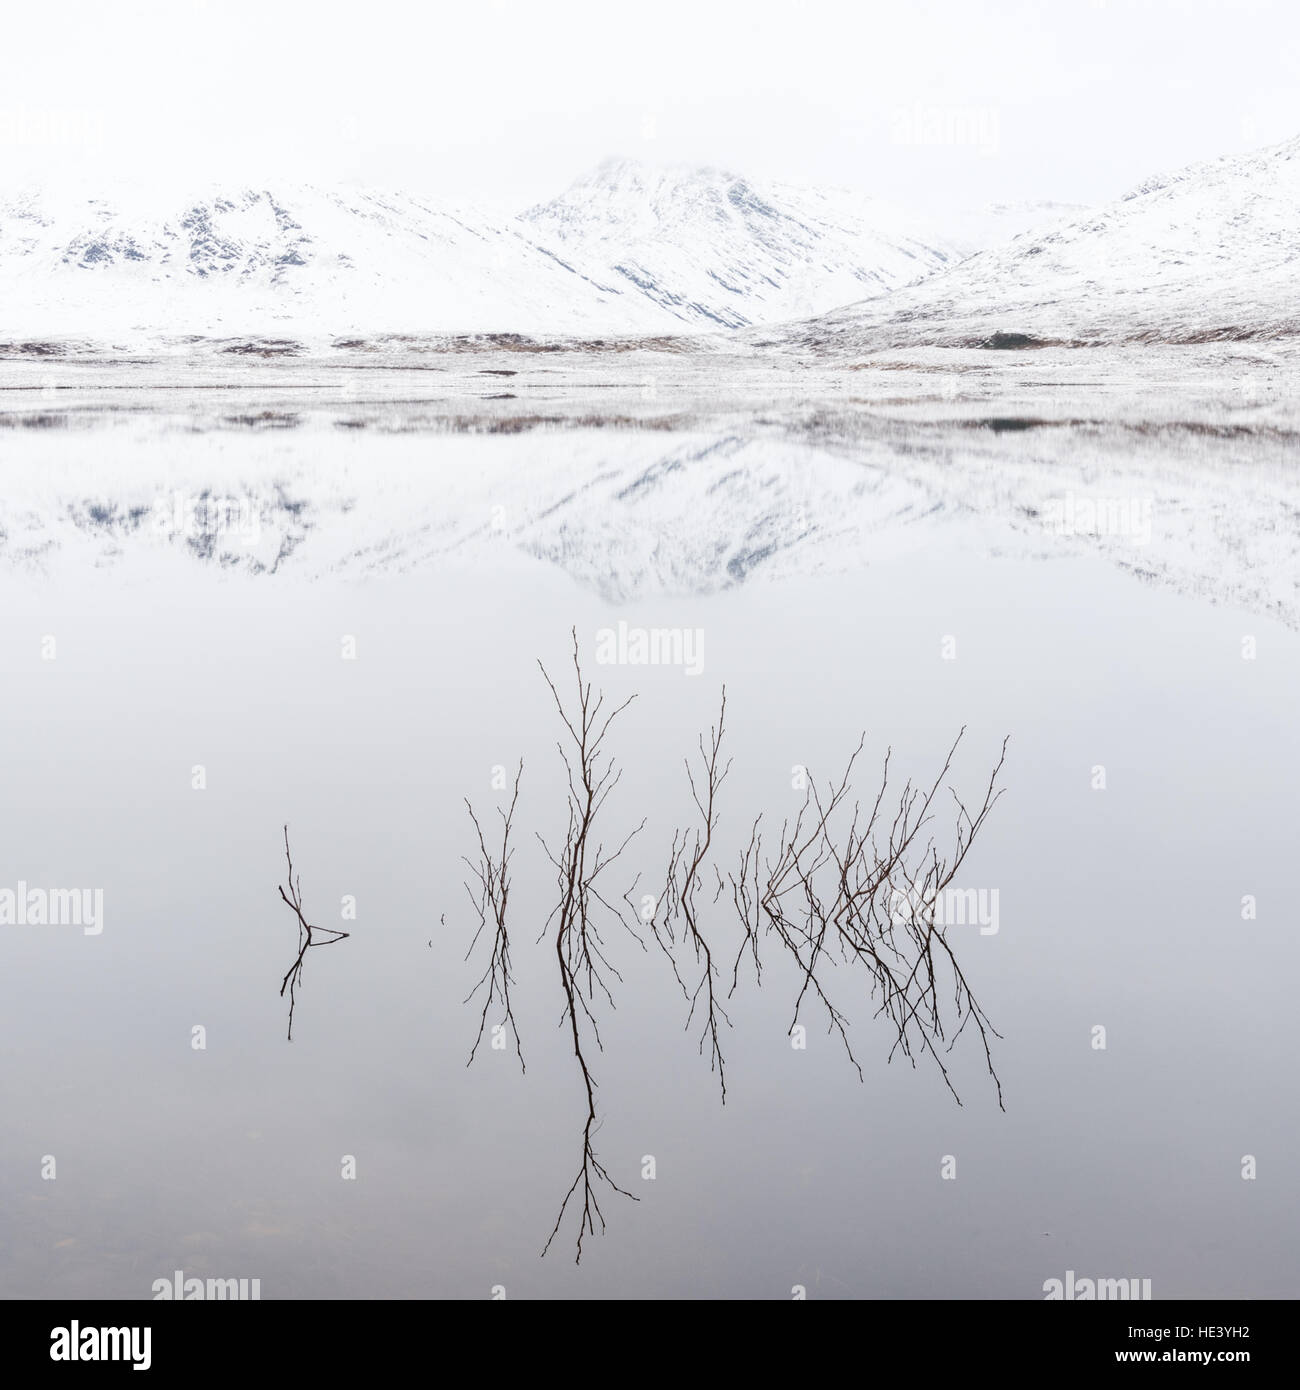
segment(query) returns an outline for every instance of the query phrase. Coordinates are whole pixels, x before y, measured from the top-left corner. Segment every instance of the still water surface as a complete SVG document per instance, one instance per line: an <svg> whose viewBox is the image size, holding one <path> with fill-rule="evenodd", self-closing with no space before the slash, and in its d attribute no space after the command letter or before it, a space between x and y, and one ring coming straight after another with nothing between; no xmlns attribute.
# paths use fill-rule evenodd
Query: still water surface
<svg viewBox="0 0 1300 1390"><path fill-rule="evenodd" d="M102 887L105 929L0 928L0 1294L148 1298L156 1278L258 1277L263 1297L550 1296L788 1297L798 1283L813 1297L1041 1297L1044 1280L1065 1275L1150 1278L1155 1296L1297 1296L1297 900L1299 636L1276 619L1135 578L1103 554L1002 551L978 517L897 532L829 575L810 561L724 583L599 586L573 545L534 555L507 547L357 574L246 573L179 547L90 552L54 573L10 571L0 628L0 883ZM968 976L995 1026L1005 1114L970 1038L953 1051L959 1108L931 1067L886 1062L890 1038L865 1001L852 1020L864 1081L811 1012L807 1050L789 1046L790 981L777 970L732 1002L725 1108L665 962L626 937L609 938L623 978L597 1060L600 1160L639 1200L603 1199L608 1227L573 1265L572 1216L545 1260L540 1253L575 1168L584 1105L543 930L552 880L533 833L563 834L558 725L536 662L563 673L571 628L589 654L601 628L621 622L702 632L704 670L587 665L612 698L638 695L610 738L625 774L610 805L611 838L646 817L625 876L661 877L671 833L691 812L682 764L727 684L731 773L721 801L724 868L759 808L778 820L797 809L791 767L831 777L866 730L864 794L889 746L901 775L932 776L963 725L953 785L977 801L1005 734L1011 736L1001 798L960 880L998 893L998 932L955 928ZM463 863L472 835L463 797L491 812L493 768L525 761L514 884L516 1004L528 1068L490 1048L465 1067L477 1024ZM352 935L306 958L291 1043L279 984L297 952L295 919L279 898L287 822L309 917ZM598 467L645 458L645 438L606 435ZM491 440L482 457L508 468L510 441ZM708 920L724 942L738 939L721 906ZM346 539L345 510L319 521Z"/></svg>

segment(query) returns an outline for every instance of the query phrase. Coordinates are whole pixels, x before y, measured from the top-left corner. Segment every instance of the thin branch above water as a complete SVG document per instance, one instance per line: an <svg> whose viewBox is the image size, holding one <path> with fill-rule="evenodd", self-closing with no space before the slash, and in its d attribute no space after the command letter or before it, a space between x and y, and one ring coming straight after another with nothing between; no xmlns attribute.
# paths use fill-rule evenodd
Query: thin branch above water
<svg viewBox="0 0 1300 1390"><path fill-rule="evenodd" d="M296 916L298 927L298 955L284 978L280 990L281 998L288 988L290 1003L287 1038L291 1041L297 988L301 980L306 954L310 948L334 944L350 936L346 931L317 927L308 921L304 911L300 878L295 874L289 842L287 823L284 828L285 850L287 865L288 891L284 885L279 887L280 897Z"/></svg>

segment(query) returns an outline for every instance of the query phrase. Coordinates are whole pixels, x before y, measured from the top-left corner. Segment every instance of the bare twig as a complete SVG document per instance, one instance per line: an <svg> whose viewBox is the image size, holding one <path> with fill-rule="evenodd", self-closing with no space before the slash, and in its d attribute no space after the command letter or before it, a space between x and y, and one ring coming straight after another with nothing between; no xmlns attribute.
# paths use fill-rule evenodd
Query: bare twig
<svg viewBox="0 0 1300 1390"><path fill-rule="evenodd" d="M702 1056L707 1042L711 1069L718 1074L722 1103L726 1098L725 1061L720 1042L719 1025L731 1026L722 1002L719 975L712 949L700 926L699 909L696 899L703 865L709 855L718 821L717 798L732 762L720 763L726 712L726 692L723 686L717 723L710 728L708 744L701 734L698 745L700 767L698 779L689 759L685 760L688 783L701 824L692 832L674 831L664 888L657 905L662 909L663 931L659 928L660 914L657 910L653 926L655 939L668 957L690 1007L685 1027L689 1029L698 1012L703 1021L698 1047ZM672 949L676 944L675 924L682 923L684 941L692 950L701 974L692 991L684 984ZM724 886L719 874L715 903Z"/></svg>
<svg viewBox="0 0 1300 1390"><path fill-rule="evenodd" d="M511 1028L522 1072L526 1070L510 993L514 981L511 965L507 910L510 886L509 867L514 852L510 845L510 837L523 768L521 759L516 775L512 797L507 810L497 809L502 821L501 849L495 856L488 848L482 828L469 801L465 803L477 835L479 855L477 861L463 859L478 886L476 893L467 881L465 886L478 917L478 926L465 956L468 960L488 922L492 922L493 934L492 952L487 967L467 999L467 1003L482 989L485 993L478 1033L466 1065L472 1063L482 1038L494 1000L504 1009L504 1024Z"/></svg>
<svg viewBox="0 0 1300 1390"><path fill-rule="evenodd" d="M607 956L599 925L600 908L641 941L625 915L609 903L597 885L602 874L617 860L644 825L644 821L610 852L596 836L596 821L622 775L602 748L609 728L635 697L607 711L603 694L593 697L591 684L582 677L576 630L573 634L573 663L577 689L575 709L570 714L545 668L540 666L569 739L557 744L567 773L568 801L567 825L563 845L556 852L541 842L556 872L559 898L542 932L554 931L553 941L564 1000L560 1026L567 1024L587 1101L580 1165L542 1253L548 1252L572 1199L581 1198L575 1260L580 1262L584 1236L606 1226L597 1195L600 1183L633 1200L639 1200L618 1185L597 1158L592 1140L596 1126L595 1082L589 1062L589 1044L603 1048L594 1007L598 993L612 1009L615 1001L608 980L622 980Z"/></svg>
<svg viewBox="0 0 1300 1390"><path fill-rule="evenodd" d="M307 921L303 907L300 877L295 875L286 824L284 828L286 858L288 867L288 893L283 885L279 887L280 897L295 914L298 925L298 955L282 981L280 996L284 997L285 989L289 988L290 1004L287 1039L292 1040L293 1017L296 1003L296 989L301 980L306 953L311 947L333 944L350 936L348 932L314 926ZM316 940L317 932L327 939Z"/></svg>

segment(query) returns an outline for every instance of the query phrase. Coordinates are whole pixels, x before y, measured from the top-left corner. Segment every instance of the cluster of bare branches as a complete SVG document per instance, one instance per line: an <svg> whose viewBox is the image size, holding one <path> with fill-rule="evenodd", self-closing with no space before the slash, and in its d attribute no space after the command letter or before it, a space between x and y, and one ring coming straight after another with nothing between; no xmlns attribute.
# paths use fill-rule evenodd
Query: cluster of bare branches
<svg viewBox="0 0 1300 1390"><path fill-rule="evenodd" d="M279 887L280 897L295 914L298 925L298 955L281 983L280 997L289 989L290 1005L287 1038L291 1041L297 987L301 980L306 953L312 947L333 944L350 936L348 932L314 926L308 922L304 913L300 877L295 874L290 850L287 824L284 829L286 859L288 867L288 892L284 886Z"/></svg>
<svg viewBox="0 0 1300 1390"><path fill-rule="evenodd" d="M943 1057L973 1022L1003 1109L1002 1088L991 1058L990 1037L999 1037L972 992L936 906L959 871L973 841L1002 792L994 789L1006 757L1007 739L974 815L951 787L956 811L952 847L942 856L933 836L927 833L965 728L961 729L933 783L919 786L910 781L888 802L891 752L887 752L875 797L868 805L852 798L851 776L865 740L860 740L841 778L819 791L813 780L795 820L783 822L774 848L765 852L761 816L754 822L736 872L729 875L733 903L744 931L732 970L732 991L738 986L741 963L748 953L758 982L763 972L759 941L773 936L795 964L801 982L789 1028L794 1029L807 999L825 1014L828 1032L836 1032L860 1078L863 1072L849 1040L847 1016L832 998L832 970L838 962L864 969L877 1016L887 1018L895 1037L888 1058L901 1054L915 1066L917 1053L930 1056L957 1102L961 1103Z"/></svg>
<svg viewBox="0 0 1300 1390"><path fill-rule="evenodd" d="M537 938L552 940L558 970L562 1005L560 1026L568 1031L586 1103L579 1166L542 1253L549 1250L572 1202L579 1210L575 1257L580 1261L585 1237L606 1226L600 1203L601 1186L637 1201L613 1179L596 1154L594 1138L598 1123L592 1056L603 1049L599 1013L616 1005L613 989L623 980L609 956L604 933L612 924L626 930L645 948L630 916L607 897L602 880L644 826L644 820L615 846L608 849L599 831L606 802L621 780L621 771L604 748L610 727L632 700L611 708L583 676L575 632L572 658L577 691L569 708L543 665L539 665L566 733L557 745L567 779L567 815L563 839L553 847L539 834L538 839L556 875L557 899ZM472 805L466 802L478 839L478 859L465 859L471 877L465 882L479 922L470 953L490 922L494 939L489 961L470 997L482 990L485 996L472 1062L495 1002L513 1033L521 1066L523 1058L510 992L513 982L507 908L510 888L511 832L523 767L521 760L508 810L500 811L502 830L499 846L488 843Z"/></svg>
<svg viewBox="0 0 1300 1390"><path fill-rule="evenodd" d="M931 1058L960 1105L945 1058L969 1025L977 1034L1002 1107L1002 1093L989 1042L999 1036L973 994L937 908L1001 793L996 784L1006 758L1006 739L978 807L968 808L952 789L956 823L942 852L932 833L963 727L933 782L890 791L890 752L870 802L854 799L853 776L866 739L863 735L839 779L820 788L812 778L798 813L769 834L759 814L733 868L725 875L716 862L720 792L732 765L722 754L728 701L723 687L717 721L699 738L696 757L684 760L695 824L674 830L664 881L649 923L655 942L668 959L688 1007L686 1029L699 1025L699 1053L707 1055L726 1104L726 1070L721 1038L731 1023L724 1004L738 990L747 961L760 987L771 940L797 982L790 1032L806 1007L820 1011L862 1079L863 1073L849 1036L851 1003L843 998L842 980L870 999L894 1036L888 1057ZM575 1258L581 1259L584 1237L606 1227L599 1200L601 1186L637 1200L617 1184L597 1158L593 1142L598 1120L591 1057L603 1049L599 1017L622 982L601 930L618 925L645 949L630 903L639 875L616 908L602 879L645 826L645 820L609 850L602 839L603 811L622 774L604 746L611 726L635 697L611 708L583 676L575 632L572 658L577 693L569 707L541 666L566 735L557 744L567 776L567 822L562 842L553 847L537 836L556 874L556 902L538 938L552 941L560 979L562 1027L569 1033L586 1100L580 1164L542 1253L548 1252L572 1202L580 1207ZM508 919L510 838L522 771L521 761L498 847L490 847L471 805L479 852L466 883L479 923L474 943L492 926L493 951L473 993L486 992L472 1062L493 1006L503 1010L524 1065L510 992L512 981ZM741 933L723 966L720 918Z"/></svg>

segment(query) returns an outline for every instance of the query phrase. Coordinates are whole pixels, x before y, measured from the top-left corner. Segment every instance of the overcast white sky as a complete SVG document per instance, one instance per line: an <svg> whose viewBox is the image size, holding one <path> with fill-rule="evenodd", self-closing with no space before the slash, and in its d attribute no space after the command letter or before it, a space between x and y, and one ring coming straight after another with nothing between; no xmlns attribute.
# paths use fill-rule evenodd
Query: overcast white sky
<svg viewBox="0 0 1300 1390"><path fill-rule="evenodd" d="M57 181L157 174L167 181L299 179L377 183L522 207L556 192L607 155L722 165L744 173L857 187L925 208L1037 197L1092 202L1116 195L1150 172L1300 134L1300 5L1294 0L927 0L786 3L670 0L638 6L607 0L482 0L476 4L270 0L76 0L19 7L5 0L0 42L0 179Z"/></svg>

